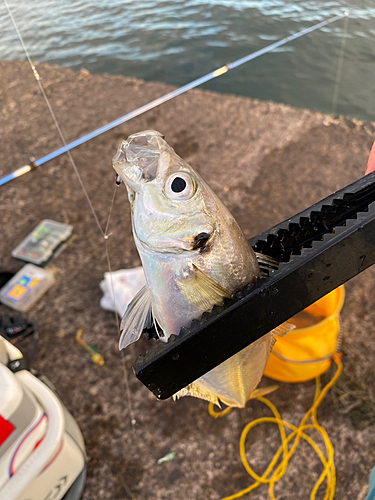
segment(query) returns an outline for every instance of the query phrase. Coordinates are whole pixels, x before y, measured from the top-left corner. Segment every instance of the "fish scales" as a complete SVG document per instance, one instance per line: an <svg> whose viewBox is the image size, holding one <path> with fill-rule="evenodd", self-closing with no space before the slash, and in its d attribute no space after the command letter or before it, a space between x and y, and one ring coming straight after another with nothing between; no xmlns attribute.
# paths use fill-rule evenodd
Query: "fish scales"
<svg viewBox="0 0 375 500"><path fill-rule="evenodd" d="M133 236L141 259L147 283L128 306L121 323L120 349L139 339L144 329L153 325L161 341L166 342L171 335L178 335L181 328L189 326L192 321L233 295L250 283L254 283L261 274L255 254L232 215L199 174L170 147L159 132L149 130L132 135L120 145L113 161L113 167L126 186L131 207ZM261 378L271 349L273 333L270 332L179 392L175 396L191 395L217 403L221 401L227 405L243 407L248 399L260 393L268 392L267 387L254 391ZM279 328L278 333L283 333L289 329L289 325Z"/></svg>

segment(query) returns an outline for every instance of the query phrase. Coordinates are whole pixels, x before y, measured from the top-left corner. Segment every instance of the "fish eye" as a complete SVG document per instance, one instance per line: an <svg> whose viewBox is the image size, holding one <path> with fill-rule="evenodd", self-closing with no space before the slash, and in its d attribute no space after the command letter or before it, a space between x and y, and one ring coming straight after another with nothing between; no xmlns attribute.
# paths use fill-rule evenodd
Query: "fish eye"
<svg viewBox="0 0 375 500"><path fill-rule="evenodd" d="M180 177L175 177L172 182L171 185L171 190L175 193L179 193L183 191L186 187L186 180Z"/></svg>
<svg viewBox="0 0 375 500"><path fill-rule="evenodd" d="M190 198L195 193L196 189L196 184L194 179L192 175L186 172L179 172L171 175L166 181L164 190L166 195L169 199L176 200L186 200Z"/></svg>

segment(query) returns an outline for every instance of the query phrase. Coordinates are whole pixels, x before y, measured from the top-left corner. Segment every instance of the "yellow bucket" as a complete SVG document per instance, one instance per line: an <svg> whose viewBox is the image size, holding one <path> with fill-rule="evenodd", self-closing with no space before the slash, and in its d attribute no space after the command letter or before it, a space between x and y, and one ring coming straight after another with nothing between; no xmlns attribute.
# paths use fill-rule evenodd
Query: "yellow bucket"
<svg viewBox="0 0 375 500"><path fill-rule="evenodd" d="M264 374L267 377L282 382L302 382L312 379L326 371L330 365L334 354L338 348L338 339L340 330L339 317L344 301L345 294L343 285L320 299L307 308L301 313L288 321L297 327L283 337L278 337L271 353Z"/></svg>

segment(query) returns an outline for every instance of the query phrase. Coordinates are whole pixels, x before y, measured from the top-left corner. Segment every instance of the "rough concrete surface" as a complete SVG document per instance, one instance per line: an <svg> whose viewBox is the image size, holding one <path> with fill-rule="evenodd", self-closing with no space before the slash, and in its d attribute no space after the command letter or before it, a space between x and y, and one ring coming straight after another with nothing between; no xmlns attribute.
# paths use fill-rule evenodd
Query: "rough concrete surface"
<svg viewBox="0 0 375 500"><path fill-rule="evenodd" d="M148 348L145 339L129 347L123 360L117 350L118 333L113 314L99 308L99 284L108 268L105 245L66 154L0 189L1 267L16 272L23 264L11 257L11 251L44 217L73 225L74 235L64 250L47 266L55 272L56 283L27 314L38 326L42 339L32 367L49 377L82 429L88 453L88 478L83 500L171 499L217 500L253 483L239 462L238 443L241 430L252 419L270 414L259 402L250 402L244 410L236 410L223 419L213 420L207 413L207 403L190 398L159 403L133 375L131 366L137 355ZM132 133L151 128L161 131L178 153L198 170L232 211L248 238L266 229L363 175L369 151L375 136L375 125L277 104L199 90L191 91L75 149L72 154L102 227L106 224L114 189L114 177L111 161L119 141ZM375 268L369 269L346 285L346 301L342 315L344 370L338 385L324 401L317 416L334 444L337 475L336 500L363 500L371 468L375 463L374 393L375 371L375 303L374 284ZM97 75L38 64L45 90L68 142L171 90L170 86L117 76ZM29 155L39 158L62 145L27 63L0 62L0 176L28 163ZM140 265L131 234L129 206L123 187L117 192L110 226L109 253L112 270ZM307 445L301 445L275 489L277 499L306 500L321 469L317 459ZM270 397L285 419L296 425L313 400L314 382L293 385L283 384ZM279 443L277 428L266 424L254 430L247 440L247 456L258 473L264 470ZM77 329L83 327L85 339L95 345L105 358L104 368L93 365L74 338ZM268 498L267 488L262 486L245 497L257 500ZM173 451L175 459L158 465L156 460ZM350 402L340 396L350 391ZM0 314L12 312L0 305ZM325 496L321 487L316 498ZM130 398L124 375L128 378Z"/></svg>

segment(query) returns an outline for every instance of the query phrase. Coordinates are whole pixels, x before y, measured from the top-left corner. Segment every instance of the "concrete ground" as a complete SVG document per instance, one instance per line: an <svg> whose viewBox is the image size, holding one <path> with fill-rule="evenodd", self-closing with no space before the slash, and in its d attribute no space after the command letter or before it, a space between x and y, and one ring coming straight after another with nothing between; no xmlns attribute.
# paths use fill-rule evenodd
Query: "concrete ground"
<svg viewBox="0 0 375 500"><path fill-rule="evenodd" d="M44 218L70 223L75 234L61 254L47 266L55 272L56 283L28 313L28 318L38 324L41 340L33 367L49 377L82 429L88 453L88 478L83 500L145 500L217 500L253 483L241 465L237 447L242 428L253 419L270 413L260 402L250 402L244 410L235 410L225 418L214 421L207 413L207 403L190 398L159 403L132 374L131 366L137 355L148 348L145 338L128 349L123 360L117 351L118 332L113 314L99 308L99 284L108 268L104 242L66 155L0 188L0 267L16 272L23 264L11 257L11 251ZM102 227L106 223L114 188L114 174L110 163L119 141L132 133L151 128L161 131L178 153L198 170L232 211L248 238L284 219L363 175L369 151L375 136L375 125L277 104L199 90L194 90L109 132L72 151L73 156ZM337 478L335 500L364 499L370 470L375 465L374 394L375 371L375 299L374 288L375 268L371 268L346 284L346 301L342 315L344 370L339 382L320 407L318 417L334 444ZM68 142L171 90L171 86L108 75L97 75L38 64L45 90ZM0 176L26 164L30 155L39 158L62 145L27 63L0 62ZM317 459L307 445L301 444L275 489L277 499L307 500L321 469ZM112 270L140 265L131 234L129 206L123 187L117 192L110 229L109 253ZM292 385L282 384L270 397L285 419L296 425L313 400L314 382ZM258 473L262 473L278 445L278 431L271 424L254 429L247 442L248 458ZM83 328L85 339L95 345L105 358L105 367L94 366L74 339L77 329ZM268 498L265 485L244 497L259 500ZM174 459L158 465L157 459L175 451ZM0 306L0 314L12 312L4 306ZM316 498L325 496L321 487Z"/></svg>

